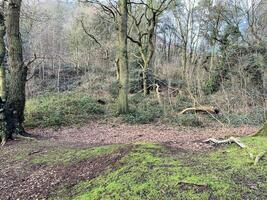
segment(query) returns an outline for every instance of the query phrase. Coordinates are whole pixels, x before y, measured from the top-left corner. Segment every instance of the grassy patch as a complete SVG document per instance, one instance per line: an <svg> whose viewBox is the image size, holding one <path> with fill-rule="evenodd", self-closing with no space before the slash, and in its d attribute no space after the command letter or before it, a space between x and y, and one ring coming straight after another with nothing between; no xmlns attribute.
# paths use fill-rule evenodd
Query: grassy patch
<svg viewBox="0 0 267 200"><path fill-rule="evenodd" d="M117 164L117 165L100 176L92 180L83 182L75 186L74 190L76 195L70 199L80 200L87 199L170 199L199 199L203 200L215 197L219 199L265 199L267 196L267 182L266 178L267 170L267 161L266 157L253 167L253 162L248 155L248 151L255 153L261 152L267 148L267 142L266 138L259 138L248 137L241 140L249 146L249 150L241 149L235 145L231 145L211 152L199 153L186 153L178 152L176 155L170 154L169 150L159 145L149 144L140 144L121 160Z"/></svg>
<svg viewBox="0 0 267 200"><path fill-rule="evenodd" d="M26 104L25 123L27 127L44 127L65 125L85 123L90 119L96 119L99 115L104 113L103 108L92 99L88 95L80 93L75 93L71 93L55 94L50 94L45 96L41 96L28 100Z"/></svg>
<svg viewBox="0 0 267 200"><path fill-rule="evenodd" d="M83 149L73 148L63 148L59 147L49 151L50 152L34 157L31 161L32 163L37 164L47 164L51 165L61 163L63 164L74 163L87 158L94 157L107 153L110 153L114 151L120 147L117 145L106 145L108 146L95 147Z"/></svg>

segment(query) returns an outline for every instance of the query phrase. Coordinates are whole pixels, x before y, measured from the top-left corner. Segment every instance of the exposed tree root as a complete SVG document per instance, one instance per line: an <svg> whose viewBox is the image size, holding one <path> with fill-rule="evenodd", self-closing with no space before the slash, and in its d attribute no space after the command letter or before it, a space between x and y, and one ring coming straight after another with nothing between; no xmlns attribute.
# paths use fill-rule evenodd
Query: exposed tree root
<svg viewBox="0 0 267 200"><path fill-rule="evenodd" d="M27 136L19 134L17 135L18 134L14 135L14 139L19 139L30 140L37 141L37 139L29 135L30 136Z"/></svg>
<svg viewBox="0 0 267 200"><path fill-rule="evenodd" d="M1 146L4 146L6 143L6 139L2 138L0 138L1 140Z"/></svg>
<svg viewBox="0 0 267 200"><path fill-rule="evenodd" d="M236 143L239 147L243 148L247 147L242 143L241 143L239 139L234 137L230 137L229 139L222 140L218 140L214 138L210 138L204 141L205 143L210 142L214 143L215 144L227 144Z"/></svg>

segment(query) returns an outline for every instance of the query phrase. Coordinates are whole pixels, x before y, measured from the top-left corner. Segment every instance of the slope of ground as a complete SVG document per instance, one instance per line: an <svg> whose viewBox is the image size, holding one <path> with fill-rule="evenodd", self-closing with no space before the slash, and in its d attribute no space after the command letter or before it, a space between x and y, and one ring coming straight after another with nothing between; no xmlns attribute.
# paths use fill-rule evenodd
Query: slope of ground
<svg viewBox="0 0 267 200"><path fill-rule="evenodd" d="M93 123L85 127L77 128L63 128L56 131L51 129L31 131L39 138L33 141L15 141L2 148L0 152L0 200L13 199L151 199L266 199L267 195L266 167L267 160L264 156L257 166L253 166L253 162L245 151L233 145L229 147L211 148L213 146L200 142L211 136L218 138L233 135L247 135L255 132L254 128L215 128L211 130L176 127L169 127L162 125L143 125L139 126L127 125L108 125ZM266 138L244 137L243 142L249 145L255 154L267 148Z"/></svg>

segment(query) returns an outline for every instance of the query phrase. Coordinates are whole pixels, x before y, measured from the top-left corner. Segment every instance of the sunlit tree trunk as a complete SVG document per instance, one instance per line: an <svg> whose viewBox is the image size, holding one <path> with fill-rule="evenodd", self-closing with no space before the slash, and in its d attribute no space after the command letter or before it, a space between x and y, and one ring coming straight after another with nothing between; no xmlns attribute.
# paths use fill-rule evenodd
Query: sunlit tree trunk
<svg viewBox="0 0 267 200"><path fill-rule="evenodd" d="M118 52L119 74L118 79L119 77L119 89L118 106L118 110L120 114L126 113L129 111L128 100L128 87L129 77L128 66L127 45L127 21L128 16L127 7L127 0L119 0L119 8L120 12L119 23L119 31Z"/></svg>

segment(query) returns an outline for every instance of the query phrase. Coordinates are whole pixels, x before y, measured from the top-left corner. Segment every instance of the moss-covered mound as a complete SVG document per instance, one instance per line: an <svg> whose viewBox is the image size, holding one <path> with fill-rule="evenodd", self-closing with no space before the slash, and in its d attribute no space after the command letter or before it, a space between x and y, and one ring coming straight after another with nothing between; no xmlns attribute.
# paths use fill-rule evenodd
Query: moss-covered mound
<svg viewBox="0 0 267 200"><path fill-rule="evenodd" d="M255 166L253 161L257 155L267 150L267 137L245 137L240 140L247 148L241 148L235 144L220 146L214 150L202 152L190 152L183 150L175 149L158 144L143 143L126 145L107 145L95 147L71 146L60 144L52 144L42 141L19 143L18 149L11 145L6 147L0 152L1 162L0 169L5 185L0 194L0 199L32 199L29 197L35 197L39 199L64 199L81 200L112 199L116 200L125 199L133 200L160 199L202 200L215 199L260 199L267 199L267 158L266 153ZM10 172L15 172L9 177Z"/></svg>
<svg viewBox="0 0 267 200"><path fill-rule="evenodd" d="M77 200L90 199L168 199L197 199L201 200L210 199L266 199L267 195L267 180L266 176L267 172L267 159L263 158L255 167L252 160L248 154L257 154L267 148L267 139L260 137L248 137L241 140L249 147L245 150L240 148L234 144L214 151L202 153L173 152L163 146L152 144L142 144L138 145L112 168L93 180L82 182L74 187L75 195L68 198Z"/></svg>

